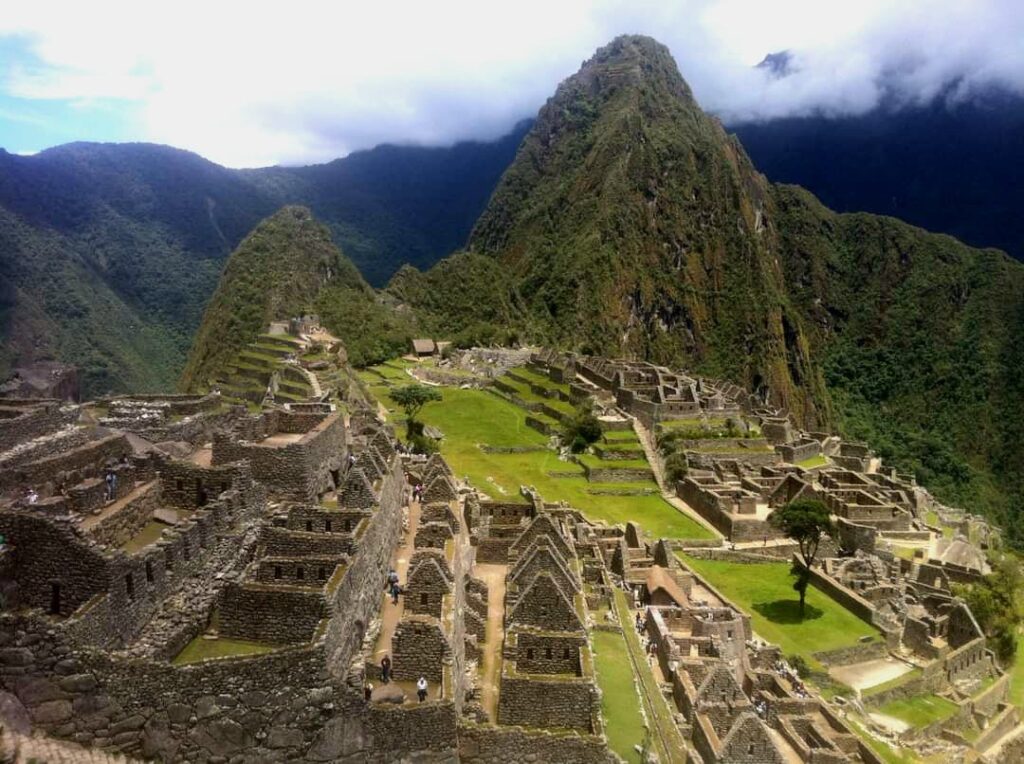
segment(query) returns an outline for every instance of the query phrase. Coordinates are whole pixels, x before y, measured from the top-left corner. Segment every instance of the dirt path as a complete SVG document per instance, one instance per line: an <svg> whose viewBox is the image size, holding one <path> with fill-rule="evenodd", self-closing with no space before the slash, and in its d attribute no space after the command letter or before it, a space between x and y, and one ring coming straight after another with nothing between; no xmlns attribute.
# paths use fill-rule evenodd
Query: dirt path
<svg viewBox="0 0 1024 764"><path fill-rule="evenodd" d="M400 585L406 585L409 562L415 550L415 538L420 516L421 508L419 502L411 502L408 506L408 525L402 542L393 553L390 566L398 573ZM392 604L391 597L387 592L382 592L381 626L374 654L375 663L378 663L383 656L391 652L391 644L395 629L404 611L404 598L400 596L398 605Z"/></svg>
<svg viewBox="0 0 1024 764"><path fill-rule="evenodd" d="M485 643L483 649L480 675L481 687L481 701L492 723L496 723L503 647L505 598L506 588L505 582L508 566L497 564L477 564L473 570L474 576L484 581L488 588L488 608Z"/></svg>

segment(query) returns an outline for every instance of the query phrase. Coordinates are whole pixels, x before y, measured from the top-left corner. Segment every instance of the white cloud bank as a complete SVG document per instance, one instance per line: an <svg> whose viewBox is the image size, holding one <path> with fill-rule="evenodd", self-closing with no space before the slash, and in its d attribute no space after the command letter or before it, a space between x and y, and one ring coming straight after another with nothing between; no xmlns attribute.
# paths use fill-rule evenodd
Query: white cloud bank
<svg viewBox="0 0 1024 764"><path fill-rule="evenodd" d="M668 45L701 103L727 121L811 113L860 113L873 107L885 93L907 100L925 100L954 84L954 93L964 97L992 85L1024 91L1024 18L1019 0L868 0L837 2L826 0L558 0L506 2L313 2L306 0L269 4L249 2L56 2L9 0L0 14L0 50L11 40L32 53L0 73L0 92L19 98L82 101L114 99L139 118L138 139L173 144L233 167L322 161L383 142L446 144L460 139L497 137L520 118L533 115L558 84L598 47L620 33L647 33ZM766 53L790 49L796 72L782 79L752 68Z"/></svg>

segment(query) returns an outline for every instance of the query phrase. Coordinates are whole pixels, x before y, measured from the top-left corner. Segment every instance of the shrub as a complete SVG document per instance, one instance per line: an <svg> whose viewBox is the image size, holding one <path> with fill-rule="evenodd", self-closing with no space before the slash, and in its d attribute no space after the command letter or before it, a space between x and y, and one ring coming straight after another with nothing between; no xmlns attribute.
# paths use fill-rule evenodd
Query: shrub
<svg viewBox="0 0 1024 764"><path fill-rule="evenodd" d="M600 422L589 409L581 408L562 426L561 440L564 444L568 444L573 453L580 453L590 445L598 441L603 436Z"/></svg>

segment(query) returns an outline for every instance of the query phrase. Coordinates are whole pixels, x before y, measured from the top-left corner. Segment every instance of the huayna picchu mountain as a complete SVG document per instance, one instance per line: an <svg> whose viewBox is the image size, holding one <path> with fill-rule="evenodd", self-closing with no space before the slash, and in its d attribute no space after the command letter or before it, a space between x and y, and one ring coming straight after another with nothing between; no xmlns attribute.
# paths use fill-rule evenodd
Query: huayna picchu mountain
<svg viewBox="0 0 1024 764"><path fill-rule="evenodd" d="M520 327L530 338L571 349L683 364L710 375L732 379L787 407L806 427L838 425L847 436L869 438L889 461L913 470L943 498L1005 511L1020 511L1024 465L1013 434L1024 408L1024 267L999 251L972 249L947 236L931 234L888 217L832 213L800 188L774 185L757 172L736 139L699 108L666 47L645 37L620 37L601 49L561 86L543 108L472 232L465 262L491 257L498 268L473 267L478 279L495 274L486 294L510 295ZM435 293L451 260L422 275L404 270L388 290L445 325L493 320L495 305L478 299L475 313L460 302L457 317Z"/></svg>

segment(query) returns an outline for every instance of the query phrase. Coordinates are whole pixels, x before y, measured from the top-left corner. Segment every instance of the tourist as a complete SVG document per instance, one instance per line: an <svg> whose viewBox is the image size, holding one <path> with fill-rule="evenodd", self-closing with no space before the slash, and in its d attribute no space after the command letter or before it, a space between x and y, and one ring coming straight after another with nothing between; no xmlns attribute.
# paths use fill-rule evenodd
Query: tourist
<svg viewBox="0 0 1024 764"><path fill-rule="evenodd" d="M381 660L380 664L381 674L381 680L385 685L390 681L391 671L391 658L386 654Z"/></svg>
<svg viewBox="0 0 1024 764"><path fill-rule="evenodd" d="M2 534L0 534L0 551L4 550L6 546L6 537Z"/></svg>
<svg viewBox="0 0 1024 764"><path fill-rule="evenodd" d="M641 615L639 611L635 614L635 627L638 633L641 633L643 629L643 620Z"/></svg>
<svg viewBox="0 0 1024 764"><path fill-rule="evenodd" d="M364 698L366 701L370 701L373 691L373 687L372 683L367 683L364 688Z"/></svg>
<svg viewBox="0 0 1024 764"><path fill-rule="evenodd" d="M115 476L113 470L109 469L106 472L105 480L107 489L106 494L106 499L108 502L113 500L115 490L114 485Z"/></svg>
<svg viewBox="0 0 1024 764"><path fill-rule="evenodd" d="M417 682L417 693L419 700L421 703L425 701L427 696L427 691L428 685L427 680L422 675Z"/></svg>
<svg viewBox="0 0 1024 764"><path fill-rule="evenodd" d="M397 582L393 583L391 588L392 602L395 606L398 604L399 596L402 592L401 586Z"/></svg>
<svg viewBox="0 0 1024 764"><path fill-rule="evenodd" d="M399 583L399 577L396 571L392 567L388 573L386 583L386 591L392 591L394 586Z"/></svg>
<svg viewBox="0 0 1024 764"><path fill-rule="evenodd" d="M26 494L26 498L25 499L28 504L33 505L39 500L39 496L34 488L29 488Z"/></svg>

